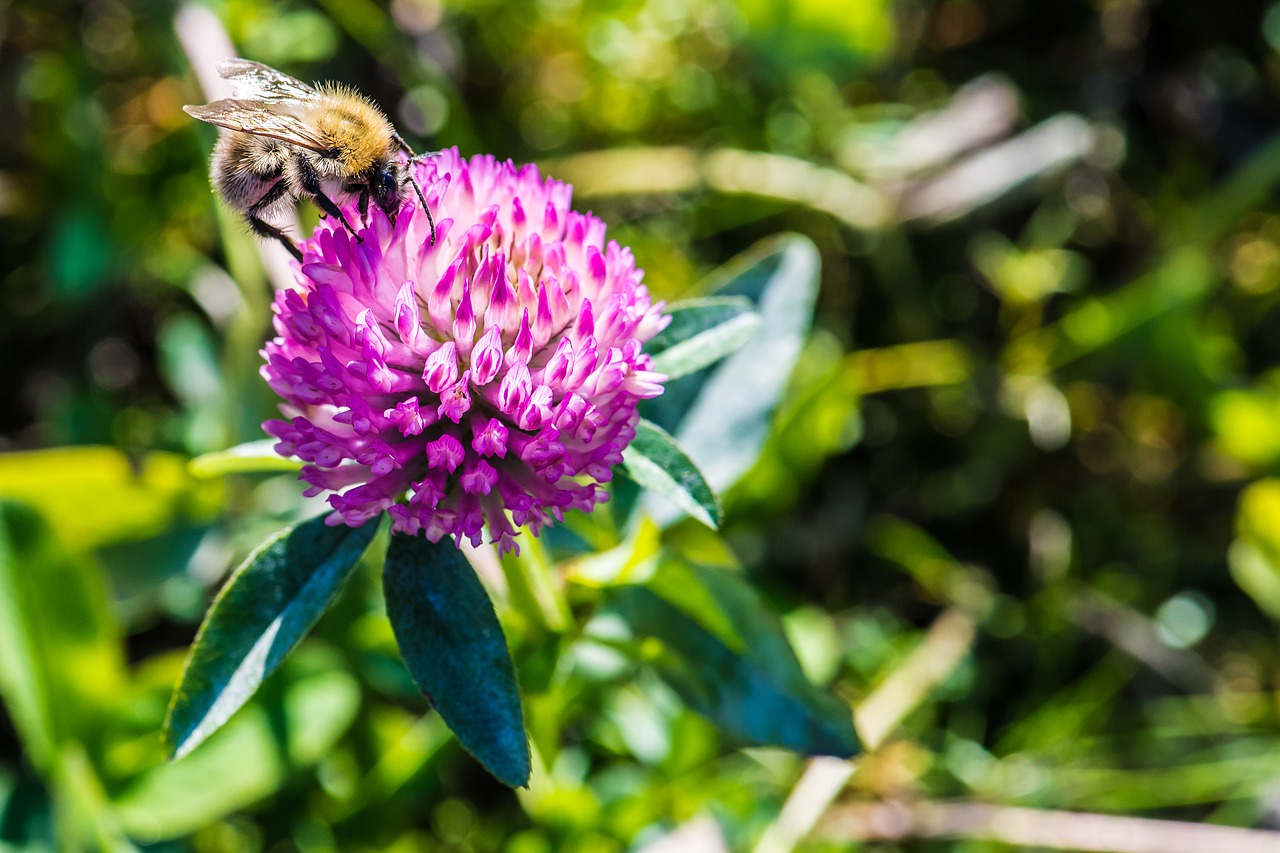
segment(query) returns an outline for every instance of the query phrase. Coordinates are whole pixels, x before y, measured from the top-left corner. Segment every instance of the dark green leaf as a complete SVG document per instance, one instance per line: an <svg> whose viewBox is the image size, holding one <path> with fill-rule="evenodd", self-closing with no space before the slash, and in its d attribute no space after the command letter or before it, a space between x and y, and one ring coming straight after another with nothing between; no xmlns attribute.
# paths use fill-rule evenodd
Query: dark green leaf
<svg viewBox="0 0 1280 853"><path fill-rule="evenodd" d="M721 519L719 502L699 470L669 434L651 422L642 419L637 426L636 437L624 452L624 466L629 476L637 483L667 498L693 517L713 528L717 528Z"/></svg>
<svg viewBox="0 0 1280 853"><path fill-rule="evenodd" d="M44 780L32 768L23 768L20 774L15 767L0 766L0 851L11 853L18 851L52 851L56 849L51 794Z"/></svg>
<svg viewBox="0 0 1280 853"><path fill-rule="evenodd" d="M739 348L750 339L760 325L760 316L754 311L752 301L743 297L712 297L685 301L668 306L671 323L648 343L644 349L654 357L654 369L673 379L692 373L714 363Z"/></svg>
<svg viewBox="0 0 1280 853"><path fill-rule="evenodd" d="M733 737L747 744L780 746L811 755L853 756L861 749L848 705L813 686L805 677L775 617L741 579L722 571L691 566L691 574L718 606L717 616L727 621L736 635L747 639L737 652L715 633L679 607L645 586L635 585L617 588L611 600L614 607L639 636L660 640L663 651L650 661L692 709L706 716Z"/></svg>
<svg viewBox="0 0 1280 853"><path fill-rule="evenodd" d="M532 767L513 664L499 623L488 595L471 567L450 539L434 544L424 538L394 534L383 569L387 610L402 656L416 683L461 743L487 769L502 782L513 787L526 785Z"/></svg>
<svg viewBox="0 0 1280 853"><path fill-rule="evenodd" d="M809 331L818 287L820 257L811 240L795 234L772 238L726 266L716 277L723 280L717 295L746 297L755 303L763 324L741 349L711 371L702 382L693 375L669 387L670 399L658 398L655 420L671 429L679 445L694 460L715 492L723 494L753 467L769 434L773 415L780 402ZM676 520L672 509L646 501L648 512L663 525Z"/></svg>
<svg viewBox="0 0 1280 853"><path fill-rule="evenodd" d="M326 525L321 516L281 532L260 546L233 575L210 609L193 646L180 683L174 695L165 729L171 755L177 759L188 753L229 719L252 695L317 622L332 603L379 528L376 519L356 529Z"/></svg>

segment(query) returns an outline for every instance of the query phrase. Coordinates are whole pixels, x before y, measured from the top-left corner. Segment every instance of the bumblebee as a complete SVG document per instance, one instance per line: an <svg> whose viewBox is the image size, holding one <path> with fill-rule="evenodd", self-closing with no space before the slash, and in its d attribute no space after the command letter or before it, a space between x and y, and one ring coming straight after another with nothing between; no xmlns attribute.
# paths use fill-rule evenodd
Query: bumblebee
<svg viewBox="0 0 1280 853"><path fill-rule="evenodd" d="M355 197L362 221L367 224L370 199L394 222L409 184L414 188L431 225L431 242L435 241L434 220L409 166L417 157L378 107L352 88L332 84L313 87L262 64L239 58L218 63L217 73L232 84L234 97L202 105L183 106L188 115L225 129L213 150L210 178L217 193L244 218L255 234L279 241L300 262L303 255L286 234L268 220L276 211L303 198L311 200L327 215L338 219L352 236L361 239L338 205Z"/></svg>

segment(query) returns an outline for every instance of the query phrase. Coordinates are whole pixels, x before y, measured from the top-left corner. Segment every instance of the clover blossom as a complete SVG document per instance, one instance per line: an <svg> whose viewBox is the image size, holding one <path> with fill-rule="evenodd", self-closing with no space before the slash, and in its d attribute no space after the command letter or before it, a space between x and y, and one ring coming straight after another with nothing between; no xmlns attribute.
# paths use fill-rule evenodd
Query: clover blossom
<svg viewBox="0 0 1280 853"><path fill-rule="evenodd" d="M394 224L374 209L358 242L333 218L320 221L295 268L296 287L279 291L273 303L276 338L265 345L262 375L282 398L284 419L263 423L278 452L307 462L300 475L310 497L331 491L329 524L359 525L387 510L395 530L437 540L450 533L479 545L485 523L501 552L515 547L516 527L540 528L568 508L591 510L609 496L603 487L635 433L638 400L661 394L665 377L653 371L641 345L667 324L661 303L652 304L630 250L605 239L605 224L593 215L570 211L571 186L487 155L464 159L452 148L412 164L438 222L435 244L416 196L401 209ZM351 222L360 222L354 202L343 211Z"/></svg>

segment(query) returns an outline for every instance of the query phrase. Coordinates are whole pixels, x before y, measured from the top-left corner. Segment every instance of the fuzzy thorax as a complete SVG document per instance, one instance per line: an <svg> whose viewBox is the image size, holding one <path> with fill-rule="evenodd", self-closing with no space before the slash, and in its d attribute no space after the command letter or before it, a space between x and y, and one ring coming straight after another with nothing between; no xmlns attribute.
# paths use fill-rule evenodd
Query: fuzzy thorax
<svg viewBox="0 0 1280 853"><path fill-rule="evenodd" d="M353 175L366 173L377 163L386 161L393 151L394 130L383 113L353 90L343 87L321 87L321 102L310 111L317 135L330 144L338 153L336 159L343 164L345 173Z"/></svg>

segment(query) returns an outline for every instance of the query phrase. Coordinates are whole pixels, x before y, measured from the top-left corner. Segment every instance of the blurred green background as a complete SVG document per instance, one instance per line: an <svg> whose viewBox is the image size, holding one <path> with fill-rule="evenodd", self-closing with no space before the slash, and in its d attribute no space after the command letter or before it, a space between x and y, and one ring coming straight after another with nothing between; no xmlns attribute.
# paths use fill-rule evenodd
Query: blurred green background
<svg viewBox="0 0 1280 853"><path fill-rule="evenodd" d="M457 0L234 0L197 7L111 0L0 2L0 341L6 389L0 415L0 494L35 505L1 542L0 624L28 626L0 658L0 849L583 851L637 850L702 814L716 818L730 850L749 849L774 821L804 762L779 750L736 751L657 682L619 666L576 636L505 612L534 728L559 745L550 774L519 795L494 784L450 739L403 675L368 572L262 696L200 754L164 767L157 732L186 647L217 582L262 537L305 511L293 475L194 479L185 459L258 437L275 404L256 372L272 287L253 241L212 199L205 168L215 133L180 110L204 100L187 51L212 50L226 31L237 52L303 78L350 82L379 102L418 150L447 146L542 164L635 251L651 291L670 300L701 293L703 276L768 234L799 231L819 246L823 274L814 329L759 465L726 498L728 552L777 609L809 675L856 705L921 656L947 662L854 774L835 811L800 844L802 850L1005 850L1014 842L989 831L949 840L878 840L856 808L946 800L1280 829L1280 333L1280 3L1100 0L1088 3L783 0ZM14 699L25 684L49 700L55 719Z"/></svg>

